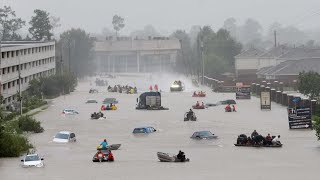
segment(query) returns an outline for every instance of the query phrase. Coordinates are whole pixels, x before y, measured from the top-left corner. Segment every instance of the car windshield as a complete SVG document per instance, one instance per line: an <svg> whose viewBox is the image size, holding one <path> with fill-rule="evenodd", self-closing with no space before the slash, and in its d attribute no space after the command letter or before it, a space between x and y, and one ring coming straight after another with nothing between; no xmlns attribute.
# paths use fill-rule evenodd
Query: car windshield
<svg viewBox="0 0 320 180"><path fill-rule="evenodd" d="M144 133L145 131L145 129L143 128L135 128L133 132L134 133Z"/></svg>
<svg viewBox="0 0 320 180"><path fill-rule="evenodd" d="M205 137L213 136L213 134L209 131L201 131L203 132L198 132L196 136Z"/></svg>
<svg viewBox="0 0 320 180"><path fill-rule="evenodd" d="M55 138L60 139L68 139L69 138L69 134L65 134L60 133L56 134Z"/></svg>
<svg viewBox="0 0 320 180"><path fill-rule="evenodd" d="M31 156L26 156L25 161L36 161L40 160L39 156L37 155L33 155Z"/></svg>

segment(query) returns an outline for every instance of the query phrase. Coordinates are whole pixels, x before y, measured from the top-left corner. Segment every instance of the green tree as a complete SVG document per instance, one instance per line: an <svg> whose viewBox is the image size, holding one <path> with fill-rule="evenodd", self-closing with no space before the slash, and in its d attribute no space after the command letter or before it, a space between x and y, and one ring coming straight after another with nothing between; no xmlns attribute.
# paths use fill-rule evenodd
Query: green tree
<svg viewBox="0 0 320 180"><path fill-rule="evenodd" d="M114 15L112 21L113 27L116 32L116 36L118 36L118 33L121 29L125 27L124 20L125 19L120 16L116 15Z"/></svg>
<svg viewBox="0 0 320 180"><path fill-rule="evenodd" d="M201 31L198 36L198 40L196 46L198 54L203 50L203 55L205 70L205 74L211 77L215 77L220 75L226 72L233 72L234 68L234 57L241 52L242 45L236 41L232 38L227 30L221 29L215 33L209 26L205 26ZM199 54L198 56L200 59L201 57ZM201 64L200 60L198 64ZM203 46L203 49L200 47Z"/></svg>
<svg viewBox="0 0 320 180"><path fill-rule="evenodd" d="M36 9L35 11L34 9L35 16L32 16L31 20L29 23L31 27L29 28L29 32L32 36L33 39L38 41L43 40L51 40L51 38L53 35L51 32L53 28L53 27L50 21L50 14L47 12L43 10Z"/></svg>
<svg viewBox="0 0 320 180"><path fill-rule="evenodd" d="M69 61L65 61L65 60L70 58L70 68L71 72L75 74L78 77L82 77L90 74L94 72L95 68L93 64L92 50L93 46L93 41L90 37L90 35L83 30L81 29L72 29L62 33L60 36L60 39L57 45L57 49L61 49L65 50L61 53L63 54L64 65L69 66Z"/></svg>
<svg viewBox="0 0 320 180"><path fill-rule="evenodd" d="M8 41L11 40L20 40L22 39L20 35L17 34L17 31L22 28L25 24L25 20L24 22L21 18L16 18L16 16L15 11L12 10L10 6L5 6L2 8L0 8L0 23L2 26L2 33L1 31L2 36L2 40Z"/></svg>
<svg viewBox="0 0 320 180"><path fill-rule="evenodd" d="M189 74L193 74L193 66L194 66L192 58L192 54L191 41L189 35L183 30L177 30L170 36L180 40L181 50L179 54L178 54L176 66L177 66L176 70L181 73Z"/></svg>
<svg viewBox="0 0 320 180"><path fill-rule="evenodd" d="M316 72L311 71L309 72L302 72L299 74L298 81L299 79L298 88L299 92L307 96L311 99L318 99L320 94L320 75Z"/></svg>

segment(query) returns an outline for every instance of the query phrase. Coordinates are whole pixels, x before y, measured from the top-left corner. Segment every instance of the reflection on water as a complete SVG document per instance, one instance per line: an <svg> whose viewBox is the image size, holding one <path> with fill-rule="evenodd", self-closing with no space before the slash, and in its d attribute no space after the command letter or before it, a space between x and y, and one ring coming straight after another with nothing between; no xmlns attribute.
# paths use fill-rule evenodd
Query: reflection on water
<svg viewBox="0 0 320 180"><path fill-rule="evenodd" d="M114 179L229 179L243 179L250 180L275 178L276 179L311 179L318 176L317 172L320 159L320 148L313 131L289 131L285 108L276 104L272 105L272 111L259 111L259 99L246 100L238 101L238 113L225 113L222 106L212 107L202 110L195 111L199 121L193 122L183 122L183 116L197 100L206 103L212 103L225 99L234 98L234 94L215 94L204 88L208 95L206 98L191 98L192 91L197 89L191 86L191 81L184 80L188 92L178 93L172 93L168 92L170 86L173 81L180 78L165 76L158 81L155 75L151 79L126 77L109 80L109 84L131 84L137 86L139 90L147 90L150 85L158 84L163 91L162 105L171 109L167 111L139 111L135 110L137 95L132 95L113 93L106 93L106 88L98 87L100 94L89 94L90 85L89 81L79 83L77 91L70 95L60 97L54 100L50 108L36 116L43 124L45 132L41 134L31 135L30 140L37 147L37 151L45 158L45 168L23 168L19 166L20 158L10 158L0 159L0 174L1 180L16 180L26 179L39 180L48 179L52 180L79 179L87 180ZM234 147L237 135L241 133L249 134L255 129L264 136L268 133L274 135L281 134L281 140L284 144L283 148L278 149L256 148ZM105 137L110 144L122 143L120 150L113 151L116 161L112 163L93 163L91 160L97 146ZM118 111L105 111L106 120L90 120L90 114L95 111L99 111L102 99L113 96L119 100ZM182 149L192 161L188 163L160 163L157 158L156 152L178 153ZM53 143L52 139L57 131L68 130L76 133L77 143L61 144ZM203 140L199 141L190 139L193 131L209 130L220 137L215 140ZM146 125L155 127L158 132L140 136L132 135L132 130L137 127ZM73 116L62 116L61 113L64 108L70 108L78 110L81 114ZM87 99L97 99L99 104L85 104Z"/></svg>

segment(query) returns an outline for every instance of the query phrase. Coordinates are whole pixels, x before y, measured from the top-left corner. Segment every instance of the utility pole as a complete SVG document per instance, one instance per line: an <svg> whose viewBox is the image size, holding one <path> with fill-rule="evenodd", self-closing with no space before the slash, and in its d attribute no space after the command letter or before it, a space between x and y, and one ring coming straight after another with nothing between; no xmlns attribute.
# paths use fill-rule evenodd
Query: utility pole
<svg viewBox="0 0 320 180"><path fill-rule="evenodd" d="M201 44L200 48L202 49L200 49L201 53L202 67L202 85L204 85L204 57L203 59L204 53L204 47L203 40L202 37L200 42Z"/></svg>
<svg viewBox="0 0 320 180"><path fill-rule="evenodd" d="M275 29L274 31L274 36L275 48L277 47L277 33Z"/></svg>
<svg viewBox="0 0 320 180"><path fill-rule="evenodd" d="M22 98L21 83L21 67L20 58L21 54L19 53L22 51L18 50L18 57L19 61L18 68L18 77L19 87L18 85L19 89L19 94L20 108L20 114L21 116L23 112L22 109Z"/></svg>

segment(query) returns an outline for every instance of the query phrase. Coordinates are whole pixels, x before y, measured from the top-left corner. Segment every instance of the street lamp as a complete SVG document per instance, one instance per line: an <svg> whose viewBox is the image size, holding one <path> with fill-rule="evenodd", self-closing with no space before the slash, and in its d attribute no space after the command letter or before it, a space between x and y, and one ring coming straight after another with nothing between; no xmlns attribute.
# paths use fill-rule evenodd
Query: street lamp
<svg viewBox="0 0 320 180"><path fill-rule="evenodd" d="M204 44L202 38L201 40L201 53L202 67L202 85L204 85L204 57L203 59L204 52L203 54L204 50Z"/></svg>

